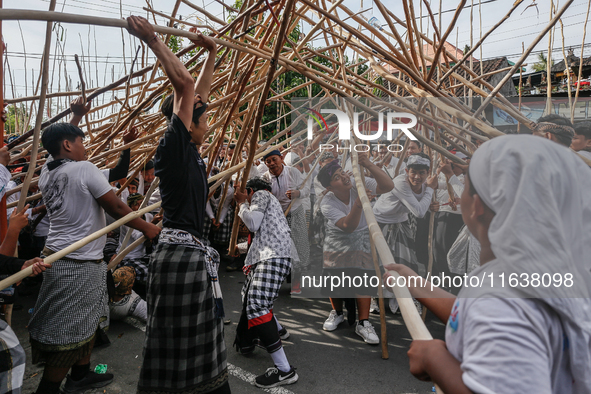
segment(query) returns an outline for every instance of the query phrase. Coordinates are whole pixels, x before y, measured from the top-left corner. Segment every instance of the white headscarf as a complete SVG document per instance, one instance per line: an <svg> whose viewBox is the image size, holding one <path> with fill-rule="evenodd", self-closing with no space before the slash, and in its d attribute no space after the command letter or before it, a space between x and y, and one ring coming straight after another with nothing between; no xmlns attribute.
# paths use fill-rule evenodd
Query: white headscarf
<svg viewBox="0 0 591 394"><path fill-rule="evenodd" d="M469 180L486 205L496 213L487 232L496 259L486 264L487 271L505 272L507 276L511 273L543 274L548 273L572 273L574 285L569 288L562 286L515 288L507 288L507 297L525 297L538 298L556 312L560 319L569 341L570 365L575 381L575 392L591 394L591 259L591 169L575 154L567 148L549 140L528 135L498 137L483 144L475 153L469 166Z"/></svg>
<svg viewBox="0 0 591 394"><path fill-rule="evenodd" d="M296 154L292 152L288 152L285 157L284 159L284 163L288 166L294 166L294 164L300 161L300 157Z"/></svg>

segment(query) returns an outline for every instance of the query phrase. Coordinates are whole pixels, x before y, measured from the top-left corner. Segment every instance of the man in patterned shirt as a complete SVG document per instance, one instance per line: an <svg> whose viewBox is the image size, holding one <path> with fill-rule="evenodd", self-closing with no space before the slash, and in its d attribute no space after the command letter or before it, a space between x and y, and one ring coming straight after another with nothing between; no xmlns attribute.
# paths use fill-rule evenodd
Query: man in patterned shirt
<svg viewBox="0 0 591 394"><path fill-rule="evenodd" d="M278 291L290 270L292 261L291 257L295 248L290 236L290 230L279 201L271 192L271 184L262 178L253 178L247 182L246 189L248 194L235 190L234 198L239 207L239 216L251 232L255 234L246 258L243 270L247 275L242 291L243 309L237 332L235 343L239 352L245 355L254 351L253 341L258 338L273 359L275 366L256 378L255 383L258 387L268 388L297 382L298 376L293 367L289 364L280 339L288 339L289 333L277 321L273 313L273 303L278 297Z"/></svg>

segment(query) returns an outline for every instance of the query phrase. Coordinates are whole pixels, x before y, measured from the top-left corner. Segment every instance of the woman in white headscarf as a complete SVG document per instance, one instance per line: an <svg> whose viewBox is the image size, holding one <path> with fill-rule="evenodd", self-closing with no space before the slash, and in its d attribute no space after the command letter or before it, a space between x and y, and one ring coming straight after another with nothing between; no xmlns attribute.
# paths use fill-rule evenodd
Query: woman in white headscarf
<svg viewBox="0 0 591 394"><path fill-rule="evenodd" d="M447 324L445 342L437 340L413 342L408 353L411 372L420 379L434 381L447 393L512 393L591 394L591 301L589 288L591 281L591 199L591 171L583 161L566 148L547 140L525 135L500 137L483 144L475 153L471 161L461 202L463 218L470 231L481 243L480 267L473 271L456 298L440 289L418 288L410 289L412 294ZM415 274L402 265L389 265L385 269L393 269L406 276Z"/></svg>

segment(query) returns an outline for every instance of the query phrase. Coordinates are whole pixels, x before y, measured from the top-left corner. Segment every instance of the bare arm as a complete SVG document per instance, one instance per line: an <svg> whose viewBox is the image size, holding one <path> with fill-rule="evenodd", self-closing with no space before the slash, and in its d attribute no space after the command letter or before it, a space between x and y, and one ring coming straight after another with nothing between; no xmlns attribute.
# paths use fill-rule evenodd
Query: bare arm
<svg viewBox="0 0 591 394"><path fill-rule="evenodd" d="M131 208L121 201L113 191L109 191L104 195L97 199L97 201L102 208L111 216L116 219L119 219L132 212ZM127 226L140 231L149 239L155 238L160 233L160 228L150 223L149 223L138 217L130 221L126 224Z"/></svg>
<svg viewBox="0 0 591 394"><path fill-rule="evenodd" d="M198 39L192 41L195 45L200 46L208 50L207 58L194 85L194 92L196 95L200 95L204 103L207 103L211 87L215 65L215 59L217 51L217 47L214 41L198 32ZM190 31L195 33L197 28L191 28Z"/></svg>
<svg viewBox="0 0 591 394"><path fill-rule="evenodd" d="M75 125L73 126L78 126L83 117L88 113L91 107L91 102L85 103L83 97L78 97L71 102L70 107L72 114L70 121L70 124Z"/></svg>
<svg viewBox="0 0 591 394"><path fill-rule="evenodd" d="M377 185L376 190L376 194L381 194L386 193L390 191L394 188L394 184L392 180L388 174L370 161L368 155L364 154L359 154L358 158L359 164L369 170L372 176L376 181Z"/></svg>
<svg viewBox="0 0 591 394"><path fill-rule="evenodd" d="M423 280L423 286L413 286L421 283L418 281L408 280L409 277L416 277L419 275L408 267L401 264L389 264L384 266L386 272L384 275L384 282L388 284L388 277L391 276L387 271L396 271L399 275L407 278L407 286L412 296L418 300L434 314L444 323L447 323L456 299L454 295L434 286L431 291L431 282Z"/></svg>
<svg viewBox="0 0 591 394"><path fill-rule="evenodd" d="M9 224L6 235L0 246L0 254L8 256L14 256L17 249L18 238L21 230L28 225L28 216L27 211L30 205L26 205L21 212L17 213L15 207L10 217Z"/></svg>
<svg viewBox="0 0 591 394"><path fill-rule="evenodd" d="M358 197L352 205L351 210L348 215L338 220L335 224L336 228L337 227L346 233L350 233L354 232L359 224L363 212L361 200Z"/></svg>
<svg viewBox="0 0 591 394"><path fill-rule="evenodd" d="M415 340L411 344L408 354L411 373L420 380L431 381L438 385L444 393L466 394L472 394L472 392L463 382L461 364L447 349L445 342L438 340Z"/></svg>
<svg viewBox="0 0 591 394"><path fill-rule="evenodd" d="M148 44L162 65L173 87L174 93L174 98L173 111L180 119L188 130L191 125L194 104L193 79L188 71L182 63L162 41L155 35L154 30L148 21L144 18L136 16L131 16L127 18L128 24L128 31L132 34Z"/></svg>

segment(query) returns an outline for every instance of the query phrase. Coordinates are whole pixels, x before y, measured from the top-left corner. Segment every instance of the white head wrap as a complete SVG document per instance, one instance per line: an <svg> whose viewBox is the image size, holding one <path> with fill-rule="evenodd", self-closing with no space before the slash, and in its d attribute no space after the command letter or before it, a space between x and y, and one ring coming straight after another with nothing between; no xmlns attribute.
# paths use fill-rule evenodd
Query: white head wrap
<svg viewBox="0 0 591 394"><path fill-rule="evenodd" d="M411 166L412 165L423 165L429 167L431 163L429 159L422 157L421 156L417 154L413 154L408 157L407 162L407 168Z"/></svg>
<svg viewBox="0 0 591 394"><path fill-rule="evenodd" d="M572 273L574 286L544 286L506 289L507 298L526 297L537 298L554 310L559 317L569 341L570 365L575 382L574 392L587 394L591 393L591 243L589 239L591 232L591 169L576 155L564 147L549 140L527 135L497 137L483 144L475 153L469 166L469 181L487 206L495 212L488 231L489 240L496 259L486 264L486 272L505 273L507 279L511 273L543 274Z"/></svg>

